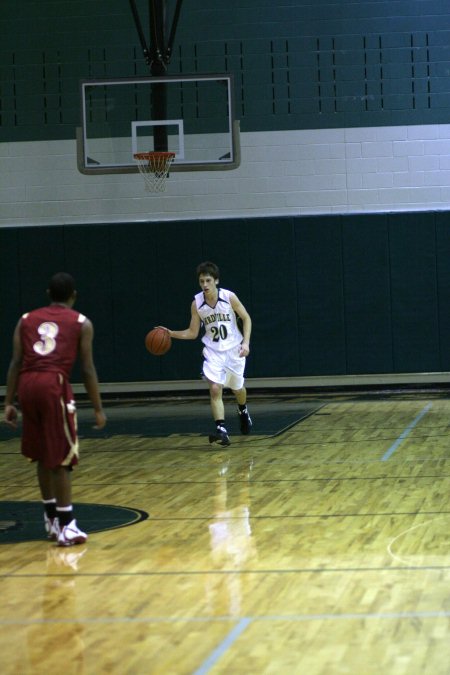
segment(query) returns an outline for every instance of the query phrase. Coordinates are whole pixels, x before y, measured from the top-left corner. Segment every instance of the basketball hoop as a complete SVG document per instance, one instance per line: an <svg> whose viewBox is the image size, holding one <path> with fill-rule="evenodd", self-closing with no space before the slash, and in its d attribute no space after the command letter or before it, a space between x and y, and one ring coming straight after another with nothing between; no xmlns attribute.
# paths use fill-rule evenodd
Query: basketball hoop
<svg viewBox="0 0 450 675"><path fill-rule="evenodd" d="M153 152L147 152L135 153L133 156L138 165L139 170L144 178L146 186L146 190L150 192L163 192L166 188L166 182L172 162L175 157L175 152Z"/></svg>

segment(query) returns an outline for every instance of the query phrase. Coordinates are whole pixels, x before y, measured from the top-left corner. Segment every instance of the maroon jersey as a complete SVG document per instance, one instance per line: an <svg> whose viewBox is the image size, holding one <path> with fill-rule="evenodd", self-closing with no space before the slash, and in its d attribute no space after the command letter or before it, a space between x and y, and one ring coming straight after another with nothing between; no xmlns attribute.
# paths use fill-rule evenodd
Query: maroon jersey
<svg viewBox="0 0 450 675"><path fill-rule="evenodd" d="M86 320L85 316L68 307L56 304L34 310L22 316L20 331L23 354L21 373L32 371L61 372L68 380L78 353L78 348L82 324Z"/></svg>

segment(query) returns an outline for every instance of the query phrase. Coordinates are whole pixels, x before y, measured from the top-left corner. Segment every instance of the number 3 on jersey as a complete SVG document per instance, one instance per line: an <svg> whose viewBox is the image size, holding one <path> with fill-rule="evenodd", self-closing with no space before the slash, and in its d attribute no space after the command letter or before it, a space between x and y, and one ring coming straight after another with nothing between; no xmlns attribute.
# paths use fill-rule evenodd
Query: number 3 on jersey
<svg viewBox="0 0 450 675"><path fill-rule="evenodd" d="M59 331L57 324L53 322L43 322L37 329L41 339L34 343L33 348L36 353L44 356L52 352L56 347L56 341L55 339Z"/></svg>

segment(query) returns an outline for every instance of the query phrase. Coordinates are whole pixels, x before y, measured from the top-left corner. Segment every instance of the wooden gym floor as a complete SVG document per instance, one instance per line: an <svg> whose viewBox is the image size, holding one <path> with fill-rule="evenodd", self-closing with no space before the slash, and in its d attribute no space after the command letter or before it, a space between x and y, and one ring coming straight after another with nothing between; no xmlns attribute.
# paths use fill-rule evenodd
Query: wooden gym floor
<svg viewBox="0 0 450 675"><path fill-rule="evenodd" d="M210 449L206 439L210 427L208 399L108 403L109 427L98 435L90 429L90 412L83 406L79 412L82 460L74 475L74 500L80 526L89 532L87 545L62 550L44 540L34 469L20 457L18 436L2 429L0 439L0 526L0 662L2 675L248 675L330 675L346 673L361 675L450 675L450 396L444 392L271 395L250 398L255 431L247 438L236 433L234 406L227 397L227 411L233 433L231 447ZM110 506L140 515L127 526L106 515ZM21 507L27 508L25 521L20 520Z"/></svg>

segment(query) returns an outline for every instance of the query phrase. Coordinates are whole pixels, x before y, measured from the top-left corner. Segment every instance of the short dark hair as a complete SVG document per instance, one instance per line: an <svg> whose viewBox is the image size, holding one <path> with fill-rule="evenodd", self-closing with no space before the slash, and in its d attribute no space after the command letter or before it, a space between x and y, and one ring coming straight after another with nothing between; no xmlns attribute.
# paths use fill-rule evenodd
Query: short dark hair
<svg viewBox="0 0 450 675"><path fill-rule="evenodd" d="M197 278L202 274L207 275L211 275L215 280L219 279L220 275L218 266L214 262L206 261L199 264L196 271L197 273Z"/></svg>
<svg viewBox="0 0 450 675"><path fill-rule="evenodd" d="M71 298L75 291L75 282L73 278L70 274L64 272L60 272L53 275L49 282L48 289L48 293L51 300L55 302L65 302Z"/></svg>

